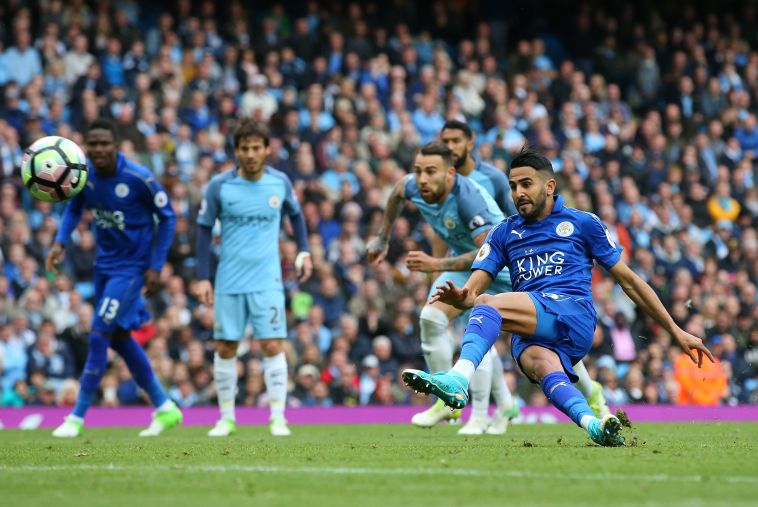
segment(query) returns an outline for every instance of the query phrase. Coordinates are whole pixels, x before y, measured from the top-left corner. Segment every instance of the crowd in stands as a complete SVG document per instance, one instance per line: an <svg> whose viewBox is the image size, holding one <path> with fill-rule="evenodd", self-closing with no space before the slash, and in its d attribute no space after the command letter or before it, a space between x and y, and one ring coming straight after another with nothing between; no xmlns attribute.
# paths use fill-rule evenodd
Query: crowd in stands
<svg viewBox="0 0 758 507"><path fill-rule="evenodd" d="M33 200L20 181L19 170L24 148L42 135L62 135L82 144L87 123L103 115L118 123L121 152L150 168L168 190L178 219L161 292L147 301L154 320L133 335L143 344L172 398L182 407L216 404L212 373L213 309L200 305L193 294L196 216L209 178L235 168L232 133L240 117L267 121L272 131L270 164L291 177L306 217L315 267L313 279L299 285L293 265L297 250L285 222L281 240L282 269L289 307L290 406L426 403L403 388L398 372L406 366L423 367L417 319L432 280L405 267L406 251L431 248L432 231L410 205L396 224L386 261L371 267L365 260L365 242L376 233L390 189L408 172L417 146L435 138L448 118L466 121L476 133L476 157L502 169L526 143L547 153L558 175L558 189L569 205L598 214L636 272L651 284L679 325L704 339L719 361L698 371L660 327L641 315L599 267L594 274L593 291L599 318L594 346L587 360L591 375L602 382L608 403L758 404L758 180L756 176L758 145L758 9L751 1L710 9L672 2L566 2L561 10L539 2L482 2L478 9L456 1L281 2L254 9L243 1L48 0L29 3L11 0L0 5L0 406L73 405L85 357L92 315L94 240L88 215L69 242L64 276L54 277L43 267L64 207ZM239 405L266 405L259 343L246 339L239 360ZM97 398L103 407L147 403L121 360L114 356ZM508 381L524 404L546 403L514 365L504 336L499 343Z"/></svg>

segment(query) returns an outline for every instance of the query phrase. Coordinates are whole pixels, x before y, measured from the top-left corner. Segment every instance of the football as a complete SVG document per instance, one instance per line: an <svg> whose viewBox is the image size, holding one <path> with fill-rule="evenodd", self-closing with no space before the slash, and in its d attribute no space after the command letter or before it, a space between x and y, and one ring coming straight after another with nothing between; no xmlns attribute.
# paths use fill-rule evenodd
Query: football
<svg viewBox="0 0 758 507"><path fill-rule="evenodd" d="M69 139L57 136L47 136L38 140L26 149L22 160L21 173L24 184L35 198L49 202L60 202L68 200L76 195L83 189L87 179L87 169L86 157L82 149L75 143Z"/></svg>

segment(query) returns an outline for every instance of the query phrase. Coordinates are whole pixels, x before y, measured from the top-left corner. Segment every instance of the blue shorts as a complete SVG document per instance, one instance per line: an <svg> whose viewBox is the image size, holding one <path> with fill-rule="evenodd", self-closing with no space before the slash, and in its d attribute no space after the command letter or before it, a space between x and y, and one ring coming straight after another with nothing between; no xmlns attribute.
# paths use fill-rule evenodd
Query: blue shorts
<svg viewBox="0 0 758 507"><path fill-rule="evenodd" d="M238 341L244 338L247 325L251 325L254 339L287 338L285 304L285 298L283 290L264 291L234 294L216 294L214 305L215 322L214 327L214 338L232 341Z"/></svg>
<svg viewBox="0 0 758 507"><path fill-rule="evenodd" d="M595 310L590 300L559 294L532 292L527 292L534 303L536 308L537 329L534 336L526 337L514 334L512 338L511 353L521 368L519 359L524 350L531 345L537 345L553 351L558 354L564 369L572 382L576 382L578 378L573 369L573 365L578 363L590 351L594 338L594 332L597 318Z"/></svg>
<svg viewBox="0 0 758 507"><path fill-rule="evenodd" d="M144 283L144 275L126 274L105 274L96 272L94 281L95 299L95 315L93 321L93 329L106 334L112 334L119 329L138 329L151 318L146 309L142 295L142 290Z"/></svg>
<svg viewBox="0 0 758 507"><path fill-rule="evenodd" d="M471 274L469 271L457 271L453 272L442 272L434 281L430 289L427 299L428 300L436 290L437 286L441 285L445 285L447 280L451 281L459 288L464 286ZM501 272L492 282L485 292L487 294L494 295L502 293L511 292L512 288L510 276L507 272ZM458 318L463 322L468 322L471 311L471 308L462 313Z"/></svg>

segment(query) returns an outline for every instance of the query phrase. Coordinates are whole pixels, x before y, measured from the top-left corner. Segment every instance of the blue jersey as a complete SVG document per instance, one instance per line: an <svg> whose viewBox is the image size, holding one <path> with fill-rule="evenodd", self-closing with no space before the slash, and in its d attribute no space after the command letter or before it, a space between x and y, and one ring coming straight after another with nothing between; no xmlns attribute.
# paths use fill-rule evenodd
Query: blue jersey
<svg viewBox="0 0 758 507"><path fill-rule="evenodd" d="M300 214L300 206L294 193L291 180L283 173L266 165L262 178L256 181L250 181L238 175L237 171L231 171L215 176L209 184L198 218L198 224L212 228L218 218L221 228L221 253L215 281L215 291L220 294L237 294L282 289L282 282L279 249L279 236L282 213L292 216Z"/></svg>
<svg viewBox="0 0 758 507"><path fill-rule="evenodd" d="M119 151L116 160L116 173L109 177L99 177L90 162L88 180L83 190L68 203L56 239L65 245L85 209L91 209L95 228L97 255L94 267L103 274L141 274L149 268L160 271L165 263L174 234L175 216L171 203L163 187L154 177L150 170L129 160Z"/></svg>
<svg viewBox="0 0 758 507"><path fill-rule="evenodd" d="M472 179L486 189L506 216L514 215L518 212L512 200L508 179L504 173L492 165L477 160L474 170L468 177Z"/></svg>
<svg viewBox="0 0 758 507"><path fill-rule="evenodd" d="M490 231L472 266L472 270L479 269L486 271L494 278L504 267L509 267L514 291L560 294L591 299L591 271L594 259L606 269L612 268L620 259L622 249L616 245L607 229L596 215L564 206L564 198L557 196L550 216L538 222L528 222L519 215L511 216Z"/></svg>
<svg viewBox="0 0 758 507"><path fill-rule="evenodd" d="M501 210L486 190L474 181L456 173L453 187L443 203L428 203L422 198L417 185L415 175L411 174L406 177L404 188L405 197L416 205L425 219L445 242L455 256L467 253L478 248L473 239L487 231L496 224L503 220L504 216Z"/></svg>

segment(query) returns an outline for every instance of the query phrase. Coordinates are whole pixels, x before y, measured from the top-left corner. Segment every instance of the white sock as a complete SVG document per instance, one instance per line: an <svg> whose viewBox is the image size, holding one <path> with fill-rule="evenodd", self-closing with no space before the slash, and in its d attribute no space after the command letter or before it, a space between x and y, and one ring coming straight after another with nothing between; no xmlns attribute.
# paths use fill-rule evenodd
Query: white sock
<svg viewBox="0 0 758 507"><path fill-rule="evenodd" d="M67 418L68 420L82 424L83 424L84 420L82 417L79 417L72 414L70 414Z"/></svg>
<svg viewBox="0 0 758 507"><path fill-rule="evenodd" d="M483 359L479 366L474 373L470 381L472 417L488 417L488 412L493 371L491 354L488 353Z"/></svg>
<svg viewBox="0 0 758 507"><path fill-rule="evenodd" d="M430 305L426 305L422 310L419 318L421 342L421 345L428 368L431 373L446 371L451 367L453 354L451 339L448 330L449 320L443 311Z"/></svg>
<svg viewBox="0 0 758 507"><path fill-rule="evenodd" d="M489 351L491 357L492 369L492 382L491 391L499 410L506 410L512 408L513 404L513 398L504 377L504 371L502 361L494 346Z"/></svg>
<svg viewBox="0 0 758 507"><path fill-rule="evenodd" d="M217 352L214 356L214 378L216 383L217 395L221 418L233 421L236 419L235 412L235 400L236 396L238 379L236 357L224 359Z"/></svg>
<svg viewBox="0 0 758 507"><path fill-rule="evenodd" d="M472 361L464 359L459 359L453 367L452 370L456 371L462 375L470 382L474 374L476 369Z"/></svg>
<svg viewBox="0 0 758 507"><path fill-rule="evenodd" d="M157 412L166 412L173 409L175 405L175 403L170 398L163 403L159 406L156 409Z"/></svg>
<svg viewBox="0 0 758 507"><path fill-rule="evenodd" d="M284 417L284 411L286 402L288 375L287 362L284 352L280 352L279 354L269 357L264 356L262 362L264 370L264 379L269 399L271 414L272 418Z"/></svg>
<svg viewBox="0 0 758 507"><path fill-rule="evenodd" d="M588 429L589 423L596 417L593 415L585 415L581 417L580 422L581 427L587 431L588 431Z"/></svg>
<svg viewBox="0 0 758 507"><path fill-rule="evenodd" d="M583 362L581 361L574 365L573 364L573 369L578 377L578 381L576 383L577 387L588 400L592 394L592 380L589 375Z"/></svg>

